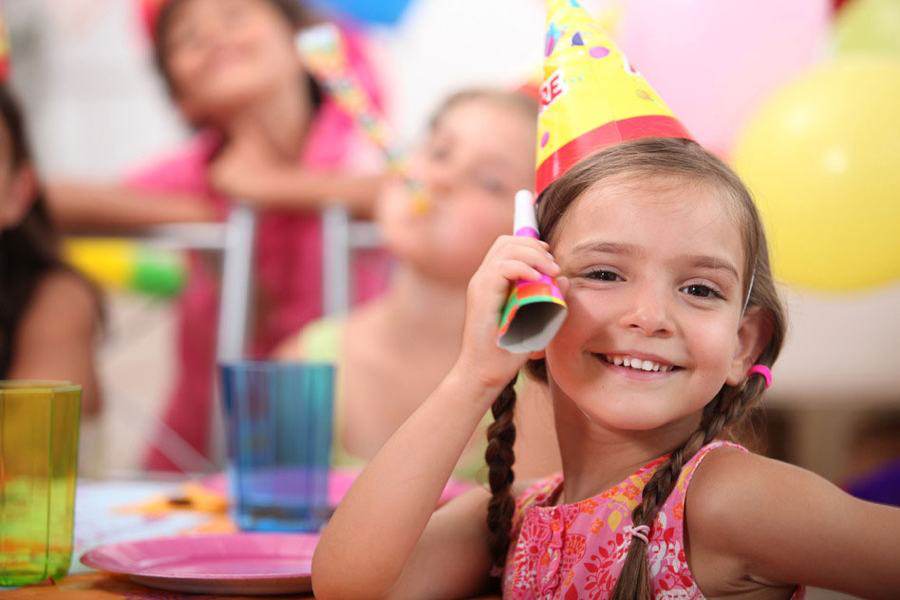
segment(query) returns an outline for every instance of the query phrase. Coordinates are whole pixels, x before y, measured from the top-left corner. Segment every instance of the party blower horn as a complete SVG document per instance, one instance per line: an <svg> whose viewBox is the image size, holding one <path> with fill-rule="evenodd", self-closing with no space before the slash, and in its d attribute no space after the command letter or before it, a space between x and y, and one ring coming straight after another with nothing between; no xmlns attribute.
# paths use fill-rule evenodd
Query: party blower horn
<svg viewBox="0 0 900 600"><path fill-rule="evenodd" d="M334 24L324 23L306 29L297 35L297 45L306 66L317 79L322 82L337 105L349 115L366 135L383 152L390 171L403 174L403 154L395 143L393 133L382 115L376 108L360 82L350 69L346 51L340 31ZM413 210L418 213L425 213L430 206L419 182L404 176L404 180L413 197Z"/></svg>
<svg viewBox="0 0 900 600"><path fill-rule="evenodd" d="M544 349L560 328L567 314L567 307L556 281L547 275L543 275L538 281L519 280L513 287L501 315L498 345L511 352L522 353L537 351ZM539 239L535 211L534 196L529 190L521 190L515 196L514 235Z"/></svg>

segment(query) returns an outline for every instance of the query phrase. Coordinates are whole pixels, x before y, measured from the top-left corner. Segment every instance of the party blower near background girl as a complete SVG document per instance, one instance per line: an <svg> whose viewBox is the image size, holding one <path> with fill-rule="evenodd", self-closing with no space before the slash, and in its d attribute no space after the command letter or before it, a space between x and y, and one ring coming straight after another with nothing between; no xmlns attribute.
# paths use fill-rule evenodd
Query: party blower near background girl
<svg viewBox="0 0 900 600"><path fill-rule="evenodd" d="M856 500L815 474L753 454L727 439L772 383L772 370L785 334L785 315L772 278L764 232L748 190L726 165L693 141L656 94L574 0L551 0L538 138L537 223L544 240L511 236L498 239L469 284L464 342L457 361L440 385L386 444L355 483L324 532L312 565L316 597L465 597L498 589L508 598L801 598L809 584L871 598L897 598L900 588L900 510ZM550 388L563 474L530 484L514 485L514 380L521 367ZM515 355L498 346L498 312L514 282L538 280L555 276L568 308L567 318L545 350ZM475 490L433 513L438 497L475 428L489 407L496 419L487 433L491 491Z"/></svg>

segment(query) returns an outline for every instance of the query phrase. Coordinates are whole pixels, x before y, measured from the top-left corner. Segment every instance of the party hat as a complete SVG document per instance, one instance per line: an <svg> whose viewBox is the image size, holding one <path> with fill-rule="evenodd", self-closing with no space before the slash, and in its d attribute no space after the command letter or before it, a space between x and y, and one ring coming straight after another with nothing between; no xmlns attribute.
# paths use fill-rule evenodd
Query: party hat
<svg viewBox="0 0 900 600"><path fill-rule="evenodd" d="M576 0L548 0L547 31L544 52L544 81L541 87L541 111L538 122L536 189L538 194L583 158L600 149L625 141L648 137L692 138L689 133L640 73L631 66L625 56L599 24Z"/></svg>
<svg viewBox="0 0 900 600"><path fill-rule="evenodd" d="M376 108L359 80L350 68L346 50L340 31L334 24L325 23L306 29L297 35L297 46L306 67L325 87L337 105L349 115L372 142L384 153L389 169L398 172L403 172L403 155L385 118ZM428 210L428 202L419 183L407 178L406 184L411 193L414 212L421 213Z"/></svg>
<svg viewBox="0 0 900 600"><path fill-rule="evenodd" d="M520 280L514 285L501 314L498 345L512 352L519 353L536 351L544 349L562 325L567 312L567 306L555 280L547 275L543 275L538 281ZM535 213L534 196L530 191L523 190L516 193L515 204L514 235L539 239Z"/></svg>

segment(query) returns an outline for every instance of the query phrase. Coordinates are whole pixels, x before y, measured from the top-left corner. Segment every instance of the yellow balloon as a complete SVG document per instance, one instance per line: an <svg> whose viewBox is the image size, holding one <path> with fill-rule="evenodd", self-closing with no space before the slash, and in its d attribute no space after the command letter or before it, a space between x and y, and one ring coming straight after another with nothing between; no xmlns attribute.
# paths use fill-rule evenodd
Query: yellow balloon
<svg viewBox="0 0 900 600"><path fill-rule="evenodd" d="M753 191L767 228L776 277L787 283L820 290L841 291L877 286L900 278L900 61L877 58L845 58L820 66L773 96L750 122L739 139L733 157L735 167Z"/></svg>

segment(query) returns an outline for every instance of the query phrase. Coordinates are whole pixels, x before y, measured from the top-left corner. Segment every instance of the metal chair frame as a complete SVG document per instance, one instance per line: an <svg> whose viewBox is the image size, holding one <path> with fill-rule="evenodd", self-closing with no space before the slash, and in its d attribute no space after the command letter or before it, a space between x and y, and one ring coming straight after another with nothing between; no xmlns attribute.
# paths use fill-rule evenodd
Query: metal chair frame
<svg viewBox="0 0 900 600"><path fill-rule="evenodd" d="M174 250L198 250L222 253L222 279L220 293L220 305L217 329L216 355L219 362L243 360L245 353L250 315L253 307L253 258L257 216L249 206L235 203L225 223L176 224L153 227L127 236L155 247ZM346 209L335 207L324 211L322 216L323 238L323 307L325 315L334 316L346 314L350 307L352 292L351 266L353 250L375 248L380 245L380 237L373 223L351 221ZM211 426L211 466L222 467L225 459L224 428L221 410L213 410ZM184 454L173 446L187 446L184 440L170 440L172 454ZM167 431L166 438L178 435L173 431ZM180 463L177 456L169 456L176 464ZM190 463L197 463L196 458L192 457ZM166 448L158 449L169 455Z"/></svg>

